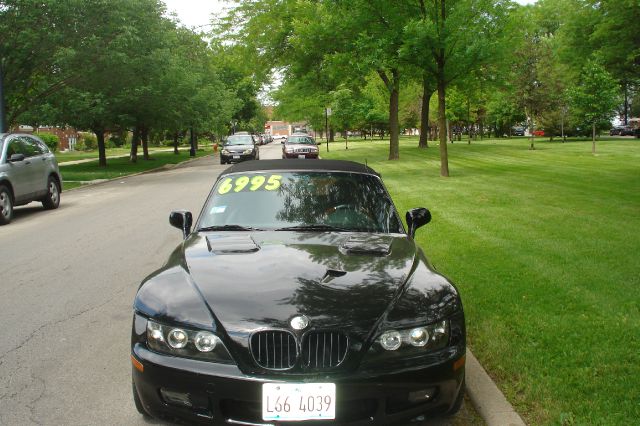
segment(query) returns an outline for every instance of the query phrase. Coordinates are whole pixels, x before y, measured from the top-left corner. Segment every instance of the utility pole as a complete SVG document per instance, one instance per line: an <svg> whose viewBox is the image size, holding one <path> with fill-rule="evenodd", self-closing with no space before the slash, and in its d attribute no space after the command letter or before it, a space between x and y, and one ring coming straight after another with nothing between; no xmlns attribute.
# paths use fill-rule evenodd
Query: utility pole
<svg viewBox="0 0 640 426"><path fill-rule="evenodd" d="M5 108L4 95L4 82L2 61L0 59L0 133L3 133L7 131L6 118Z"/></svg>

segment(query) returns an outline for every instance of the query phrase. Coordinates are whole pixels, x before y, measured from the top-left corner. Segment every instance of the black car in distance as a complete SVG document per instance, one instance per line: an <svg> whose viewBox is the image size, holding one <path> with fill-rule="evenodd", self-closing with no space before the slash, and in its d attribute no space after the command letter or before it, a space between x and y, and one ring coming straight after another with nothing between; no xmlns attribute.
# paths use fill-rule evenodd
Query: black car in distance
<svg viewBox="0 0 640 426"><path fill-rule="evenodd" d="M211 425L381 425L404 424L434 416L456 413L462 403L465 379L465 321L459 293L451 282L435 271L414 239L415 230L429 222L432 215L424 207L409 210L406 231L378 173L362 164L335 160L302 161L268 160L236 164L223 172L214 185L195 224L187 211L172 211L169 222L183 232L184 240L172 253L167 263L143 281L135 297L131 347L134 401L140 414Z"/></svg>
<svg viewBox="0 0 640 426"><path fill-rule="evenodd" d="M243 134L240 133L229 136L223 145L220 152L220 163L222 164L233 163L248 160L255 160L259 159L259 147L257 142L253 135L247 133Z"/></svg>

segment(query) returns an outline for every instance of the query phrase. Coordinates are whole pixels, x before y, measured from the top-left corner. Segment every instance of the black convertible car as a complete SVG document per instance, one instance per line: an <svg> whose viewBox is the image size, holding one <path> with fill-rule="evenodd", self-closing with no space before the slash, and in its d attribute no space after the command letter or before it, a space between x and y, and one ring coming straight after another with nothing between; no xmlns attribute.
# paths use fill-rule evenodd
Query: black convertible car
<svg viewBox="0 0 640 426"><path fill-rule="evenodd" d="M429 417L456 413L462 403L465 379L465 321L459 293L450 281L435 271L413 239L416 229L431 220L427 208L412 209L406 214L407 232L378 174L363 164L322 159L316 162L269 160L244 162L226 169L217 179L194 226L189 211L172 211L169 222L183 231L184 241L176 248L165 265L144 280L135 297L131 349L134 401L140 414L212 425L280 425L284 424L341 425L388 425L422 421Z"/></svg>

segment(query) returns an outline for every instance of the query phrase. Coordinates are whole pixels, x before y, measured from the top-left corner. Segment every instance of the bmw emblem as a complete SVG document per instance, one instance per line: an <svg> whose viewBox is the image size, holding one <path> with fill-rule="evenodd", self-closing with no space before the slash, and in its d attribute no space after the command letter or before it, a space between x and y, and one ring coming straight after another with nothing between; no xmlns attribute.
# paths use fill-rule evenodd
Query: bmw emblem
<svg viewBox="0 0 640 426"><path fill-rule="evenodd" d="M293 318L290 322L291 327L295 330L302 330L306 328L309 324L309 319L305 315L301 315Z"/></svg>

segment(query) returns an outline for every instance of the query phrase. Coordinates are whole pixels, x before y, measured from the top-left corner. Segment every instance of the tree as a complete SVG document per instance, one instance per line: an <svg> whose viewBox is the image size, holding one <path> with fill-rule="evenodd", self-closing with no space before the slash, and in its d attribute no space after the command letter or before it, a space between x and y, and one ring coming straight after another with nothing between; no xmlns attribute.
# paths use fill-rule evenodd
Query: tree
<svg viewBox="0 0 640 426"><path fill-rule="evenodd" d="M596 150L596 128L599 123L603 122L608 122L615 115L615 109L619 102L619 88L614 78L597 61L590 59L583 68L577 85L571 89L570 93L572 105L580 118L592 127L592 153L595 154Z"/></svg>
<svg viewBox="0 0 640 426"><path fill-rule="evenodd" d="M637 96L640 85L640 34L633 22L640 22L640 3L636 0L605 0L599 1L587 0L555 0L566 12L563 27L559 32L562 60L571 68L577 71L581 69L585 59L594 54L605 68L618 82L620 86L622 102L621 114L623 122L627 124L631 106L629 102Z"/></svg>
<svg viewBox="0 0 640 426"><path fill-rule="evenodd" d="M446 94L447 86L491 60L494 52L499 45L501 31L504 25L504 18L509 8L510 3L503 0L494 1L486 0L437 0L433 2L419 1L420 8L405 27L406 40L403 49L403 57L411 60L435 78L438 96L438 110L440 138L440 176L449 176L446 125Z"/></svg>

